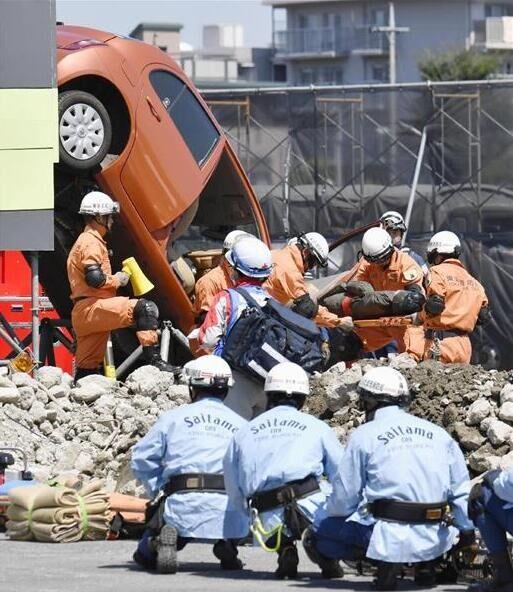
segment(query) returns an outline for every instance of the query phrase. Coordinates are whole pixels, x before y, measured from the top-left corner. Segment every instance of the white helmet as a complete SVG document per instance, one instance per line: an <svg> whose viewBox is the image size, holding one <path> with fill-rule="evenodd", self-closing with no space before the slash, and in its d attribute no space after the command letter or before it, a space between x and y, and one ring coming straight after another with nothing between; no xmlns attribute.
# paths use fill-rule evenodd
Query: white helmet
<svg viewBox="0 0 513 592"><path fill-rule="evenodd" d="M82 200L80 205L79 214L88 215L104 215L119 214L120 210L119 202L114 202L109 196L102 192L98 191L92 191L85 195Z"/></svg>
<svg viewBox="0 0 513 592"><path fill-rule="evenodd" d="M297 238L297 244L301 247L309 251L319 265L325 267L328 265L329 247L327 240L320 233L314 232L308 232L308 233L299 235Z"/></svg>
<svg viewBox="0 0 513 592"><path fill-rule="evenodd" d="M395 211L386 211L380 218L382 228L386 230L400 230L405 233L406 227L405 221L403 217L399 212Z"/></svg>
<svg viewBox="0 0 513 592"><path fill-rule="evenodd" d="M297 364L290 362L282 362L273 367L268 373L265 380L264 391L267 393L277 392L292 395L296 394L306 396L310 395L309 379L307 373Z"/></svg>
<svg viewBox="0 0 513 592"><path fill-rule="evenodd" d="M234 244L239 240L244 237L252 237L253 235L241 230L233 230L227 234L224 240L223 245L223 251L227 251L233 248Z"/></svg>
<svg viewBox="0 0 513 592"><path fill-rule="evenodd" d="M362 250L365 259L370 262L380 262L389 258L394 249L391 238L387 231L381 228L373 227L365 232L362 239Z"/></svg>
<svg viewBox="0 0 513 592"><path fill-rule="evenodd" d="M225 256L229 263L233 267L243 275L256 278L265 278L269 276L272 270L273 265L271 252L265 243L254 237L243 237L235 243L232 249L227 252Z"/></svg>
<svg viewBox="0 0 513 592"><path fill-rule="evenodd" d="M232 372L227 362L220 357L213 355L205 355L186 363L183 368L183 374L186 384L193 387L221 389L233 386L233 381Z"/></svg>
<svg viewBox="0 0 513 592"><path fill-rule="evenodd" d="M437 233L431 238L427 248L427 254L434 256L438 254L451 255L458 257L461 253L461 243L456 234L450 231L442 231Z"/></svg>
<svg viewBox="0 0 513 592"><path fill-rule="evenodd" d="M376 402L393 403L400 405L405 405L409 403L410 399L410 394L407 382L403 375L398 371L389 367L377 367L370 370L363 376L358 385L357 389L360 396L363 400Z"/></svg>

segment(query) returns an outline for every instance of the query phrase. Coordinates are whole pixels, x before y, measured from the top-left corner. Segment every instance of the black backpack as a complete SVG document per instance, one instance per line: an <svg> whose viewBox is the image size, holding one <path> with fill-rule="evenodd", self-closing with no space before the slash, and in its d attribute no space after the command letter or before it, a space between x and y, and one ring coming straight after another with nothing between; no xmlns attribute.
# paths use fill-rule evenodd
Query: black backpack
<svg viewBox="0 0 513 592"><path fill-rule="evenodd" d="M322 370L324 361L322 353L322 335L318 326L312 321L299 315L270 297L262 308L245 289L239 288L233 289L244 298L248 305L226 336L222 356L231 367L239 369L264 380L267 372L280 362L289 361L298 364L308 373Z"/></svg>

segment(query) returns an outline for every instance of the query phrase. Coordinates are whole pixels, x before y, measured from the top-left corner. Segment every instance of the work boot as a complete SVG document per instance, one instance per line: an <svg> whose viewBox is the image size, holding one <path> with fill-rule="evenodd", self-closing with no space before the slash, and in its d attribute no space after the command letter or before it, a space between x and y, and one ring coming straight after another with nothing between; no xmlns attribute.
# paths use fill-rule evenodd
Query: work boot
<svg viewBox="0 0 513 592"><path fill-rule="evenodd" d="M388 591L393 591L397 589L397 584L398 564L385 562L380 561L378 564L376 578L374 582L376 590L385 592Z"/></svg>
<svg viewBox="0 0 513 592"><path fill-rule="evenodd" d="M293 541L283 542L278 552L278 567L275 574L278 579L294 579L297 577L299 558L297 549L295 544Z"/></svg>
<svg viewBox="0 0 513 592"><path fill-rule="evenodd" d="M213 547L213 552L216 558L220 560L222 570L241 570L243 567L243 563L238 557L237 547L234 541L228 540L218 540Z"/></svg>
<svg viewBox="0 0 513 592"><path fill-rule="evenodd" d="M344 572L342 567L337 560L326 557L317 550L315 546L314 535L310 528L307 528L302 535L302 543L305 551L309 559L320 567L323 579L332 579L343 578Z"/></svg>
<svg viewBox="0 0 513 592"><path fill-rule="evenodd" d="M164 525L159 534L154 541L156 552L156 568L158 573L163 574L172 574L176 573L178 568L177 553L177 530L173 527L169 525Z"/></svg>
<svg viewBox="0 0 513 592"><path fill-rule="evenodd" d="M160 355L159 345L153 345L151 346L143 346L143 356L146 363L155 367L162 371L169 372L176 376L180 375L182 370L181 367L169 364L162 359Z"/></svg>
<svg viewBox="0 0 513 592"><path fill-rule="evenodd" d="M421 562L414 565L414 580L417 585L422 588L429 588L437 586L437 578L434 564L431 560L426 562Z"/></svg>
<svg viewBox="0 0 513 592"><path fill-rule="evenodd" d="M493 579L491 582L484 582L473 585L468 588L468 592L513 592L513 569L509 552L506 550L502 552L488 555L491 562Z"/></svg>
<svg viewBox="0 0 513 592"><path fill-rule="evenodd" d="M95 368L85 368L77 367L75 371L74 381L76 385L78 380L87 376L92 375L103 374L101 366L99 366Z"/></svg>

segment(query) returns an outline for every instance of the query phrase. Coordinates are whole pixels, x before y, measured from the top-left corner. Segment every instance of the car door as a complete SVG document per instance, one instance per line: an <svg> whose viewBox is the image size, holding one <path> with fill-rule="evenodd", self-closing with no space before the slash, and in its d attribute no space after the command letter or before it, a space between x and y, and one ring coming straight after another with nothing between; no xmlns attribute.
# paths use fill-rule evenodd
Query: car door
<svg viewBox="0 0 513 592"><path fill-rule="evenodd" d="M136 113L136 137L133 147L122 172L121 179L124 187L147 228L152 232L168 225L186 210L200 195L204 182L202 168L220 141L220 133L208 114L194 94L182 79L164 66L155 64L146 68L141 79L141 92Z"/></svg>

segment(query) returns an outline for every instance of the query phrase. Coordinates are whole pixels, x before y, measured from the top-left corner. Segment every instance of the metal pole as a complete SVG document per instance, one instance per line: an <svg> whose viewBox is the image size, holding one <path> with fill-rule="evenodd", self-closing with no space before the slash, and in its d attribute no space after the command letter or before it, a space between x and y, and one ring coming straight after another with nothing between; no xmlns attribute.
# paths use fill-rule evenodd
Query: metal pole
<svg viewBox="0 0 513 592"><path fill-rule="evenodd" d="M39 320L39 268L38 251L31 253L31 271L32 281L31 300L32 308L31 306L32 318L32 348L34 360L36 364L39 364L40 349ZM37 365L35 371L37 374Z"/></svg>
<svg viewBox="0 0 513 592"><path fill-rule="evenodd" d="M402 238L402 246L405 244L412 212L419 178L425 150L427 135L426 127L424 127L422 133L421 140L416 163L414 173L405 219L406 230L405 231Z"/></svg>
<svg viewBox="0 0 513 592"><path fill-rule="evenodd" d="M395 7L393 2L389 2L389 21L388 26L390 30L388 34L389 46L389 84L396 84L396 28L395 11Z"/></svg>
<svg viewBox="0 0 513 592"><path fill-rule="evenodd" d="M129 369L142 354L143 350L141 344L116 368L116 378L119 378L123 373Z"/></svg>

